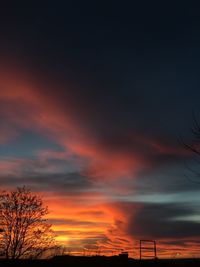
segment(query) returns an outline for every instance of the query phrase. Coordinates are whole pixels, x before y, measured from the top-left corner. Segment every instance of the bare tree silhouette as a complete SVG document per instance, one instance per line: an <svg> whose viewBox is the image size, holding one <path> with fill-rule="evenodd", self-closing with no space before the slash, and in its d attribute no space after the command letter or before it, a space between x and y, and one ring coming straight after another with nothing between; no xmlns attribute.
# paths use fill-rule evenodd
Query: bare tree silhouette
<svg viewBox="0 0 200 267"><path fill-rule="evenodd" d="M189 161L191 162L185 162L185 164L187 168L190 172L190 173L189 177L188 174L186 177L191 181L196 183L200 183L200 169L199 171L200 163L200 124L196 118L195 114L193 112L193 125L191 129L191 132L193 136L193 138L192 142L185 142L181 136L180 140L181 144L190 152L191 152L191 156L193 153L193 158Z"/></svg>
<svg viewBox="0 0 200 267"><path fill-rule="evenodd" d="M25 187L23 187L9 192L5 191L0 194L0 249L1 255L9 259L30 258L36 258L42 255L46 251L51 248L55 245L55 240L53 231L51 230L51 226L44 217L48 212L48 208L43 206L42 199L36 195L32 194L30 190Z"/></svg>

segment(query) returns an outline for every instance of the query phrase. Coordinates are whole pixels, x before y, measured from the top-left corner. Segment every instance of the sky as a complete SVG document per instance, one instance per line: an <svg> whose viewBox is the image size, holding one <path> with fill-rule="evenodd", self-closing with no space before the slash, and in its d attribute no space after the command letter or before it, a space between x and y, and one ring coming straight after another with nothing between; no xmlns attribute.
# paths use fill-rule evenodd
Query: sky
<svg viewBox="0 0 200 267"><path fill-rule="evenodd" d="M123 2L111 1L105 4L101 2L74 1L60 4L50 0L46 6L33 6L29 3L25 6L4 6L0 18L0 189L12 189L18 186L26 185L42 197L50 212L48 217L57 236L57 240L71 252L111 254L128 251L132 257L138 257L138 245L140 239L151 239L157 241L158 257L193 257L198 256L200 245L200 179L193 174L190 168L198 170L199 166L194 161L193 154L181 144L180 138L189 144L195 141L191 131L194 115L199 119L200 77L200 29L199 6L174 3L160 3L127 1Z"/></svg>

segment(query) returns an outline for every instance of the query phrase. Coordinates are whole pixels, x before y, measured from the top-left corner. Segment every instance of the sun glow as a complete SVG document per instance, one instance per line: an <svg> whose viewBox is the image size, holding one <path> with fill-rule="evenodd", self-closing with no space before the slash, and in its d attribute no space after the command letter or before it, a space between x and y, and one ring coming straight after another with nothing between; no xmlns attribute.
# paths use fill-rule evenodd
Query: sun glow
<svg viewBox="0 0 200 267"><path fill-rule="evenodd" d="M69 240L70 240L69 237L61 235L62 236L56 236L56 241L61 242L59 243L63 243L64 242L66 246Z"/></svg>

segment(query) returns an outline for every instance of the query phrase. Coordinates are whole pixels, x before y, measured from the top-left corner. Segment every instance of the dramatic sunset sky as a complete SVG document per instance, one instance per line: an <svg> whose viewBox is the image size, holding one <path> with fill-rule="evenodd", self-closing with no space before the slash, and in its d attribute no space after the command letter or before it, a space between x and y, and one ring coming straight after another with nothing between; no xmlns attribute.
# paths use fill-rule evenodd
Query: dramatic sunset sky
<svg viewBox="0 0 200 267"><path fill-rule="evenodd" d="M200 182L193 182L194 177L187 166L193 164L192 154L179 143L180 135L187 142L192 142L191 128L193 123L193 112L200 121L200 11L198 6L168 5L161 1L154 5L149 1L126 5L125 2L110 1L104 6L101 1L92 1L86 5L85 1L66 1L61 6L54 1L48 1L48 6L1 7L0 28L0 189L10 189L24 185L41 195L50 212L48 216L57 235L57 240L71 252L96 251L109 255L123 251L129 251L133 257L138 257L138 239L153 239L158 241L158 257L175 257L179 252L181 256L199 256L200 244Z"/></svg>

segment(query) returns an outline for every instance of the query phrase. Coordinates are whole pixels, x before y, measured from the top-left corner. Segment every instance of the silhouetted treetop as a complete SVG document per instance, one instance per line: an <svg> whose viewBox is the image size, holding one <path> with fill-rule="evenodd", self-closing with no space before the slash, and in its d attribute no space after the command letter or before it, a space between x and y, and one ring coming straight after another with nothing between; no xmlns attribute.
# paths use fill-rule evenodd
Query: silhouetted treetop
<svg viewBox="0 0 200 267"><path fill-rule="evenodd" d="M48 207L43 206L43 202L41 198L33 193L25 187L21 187L9 192L5 191L0 194L0 227L1 231L0 236L0 249L1 253L4 257L13 259L24 258L36 258L42 255L43 252L54 246L54 235L51 229L51 225L47 223L47 220L43 217L48 214Z"/></svg>

